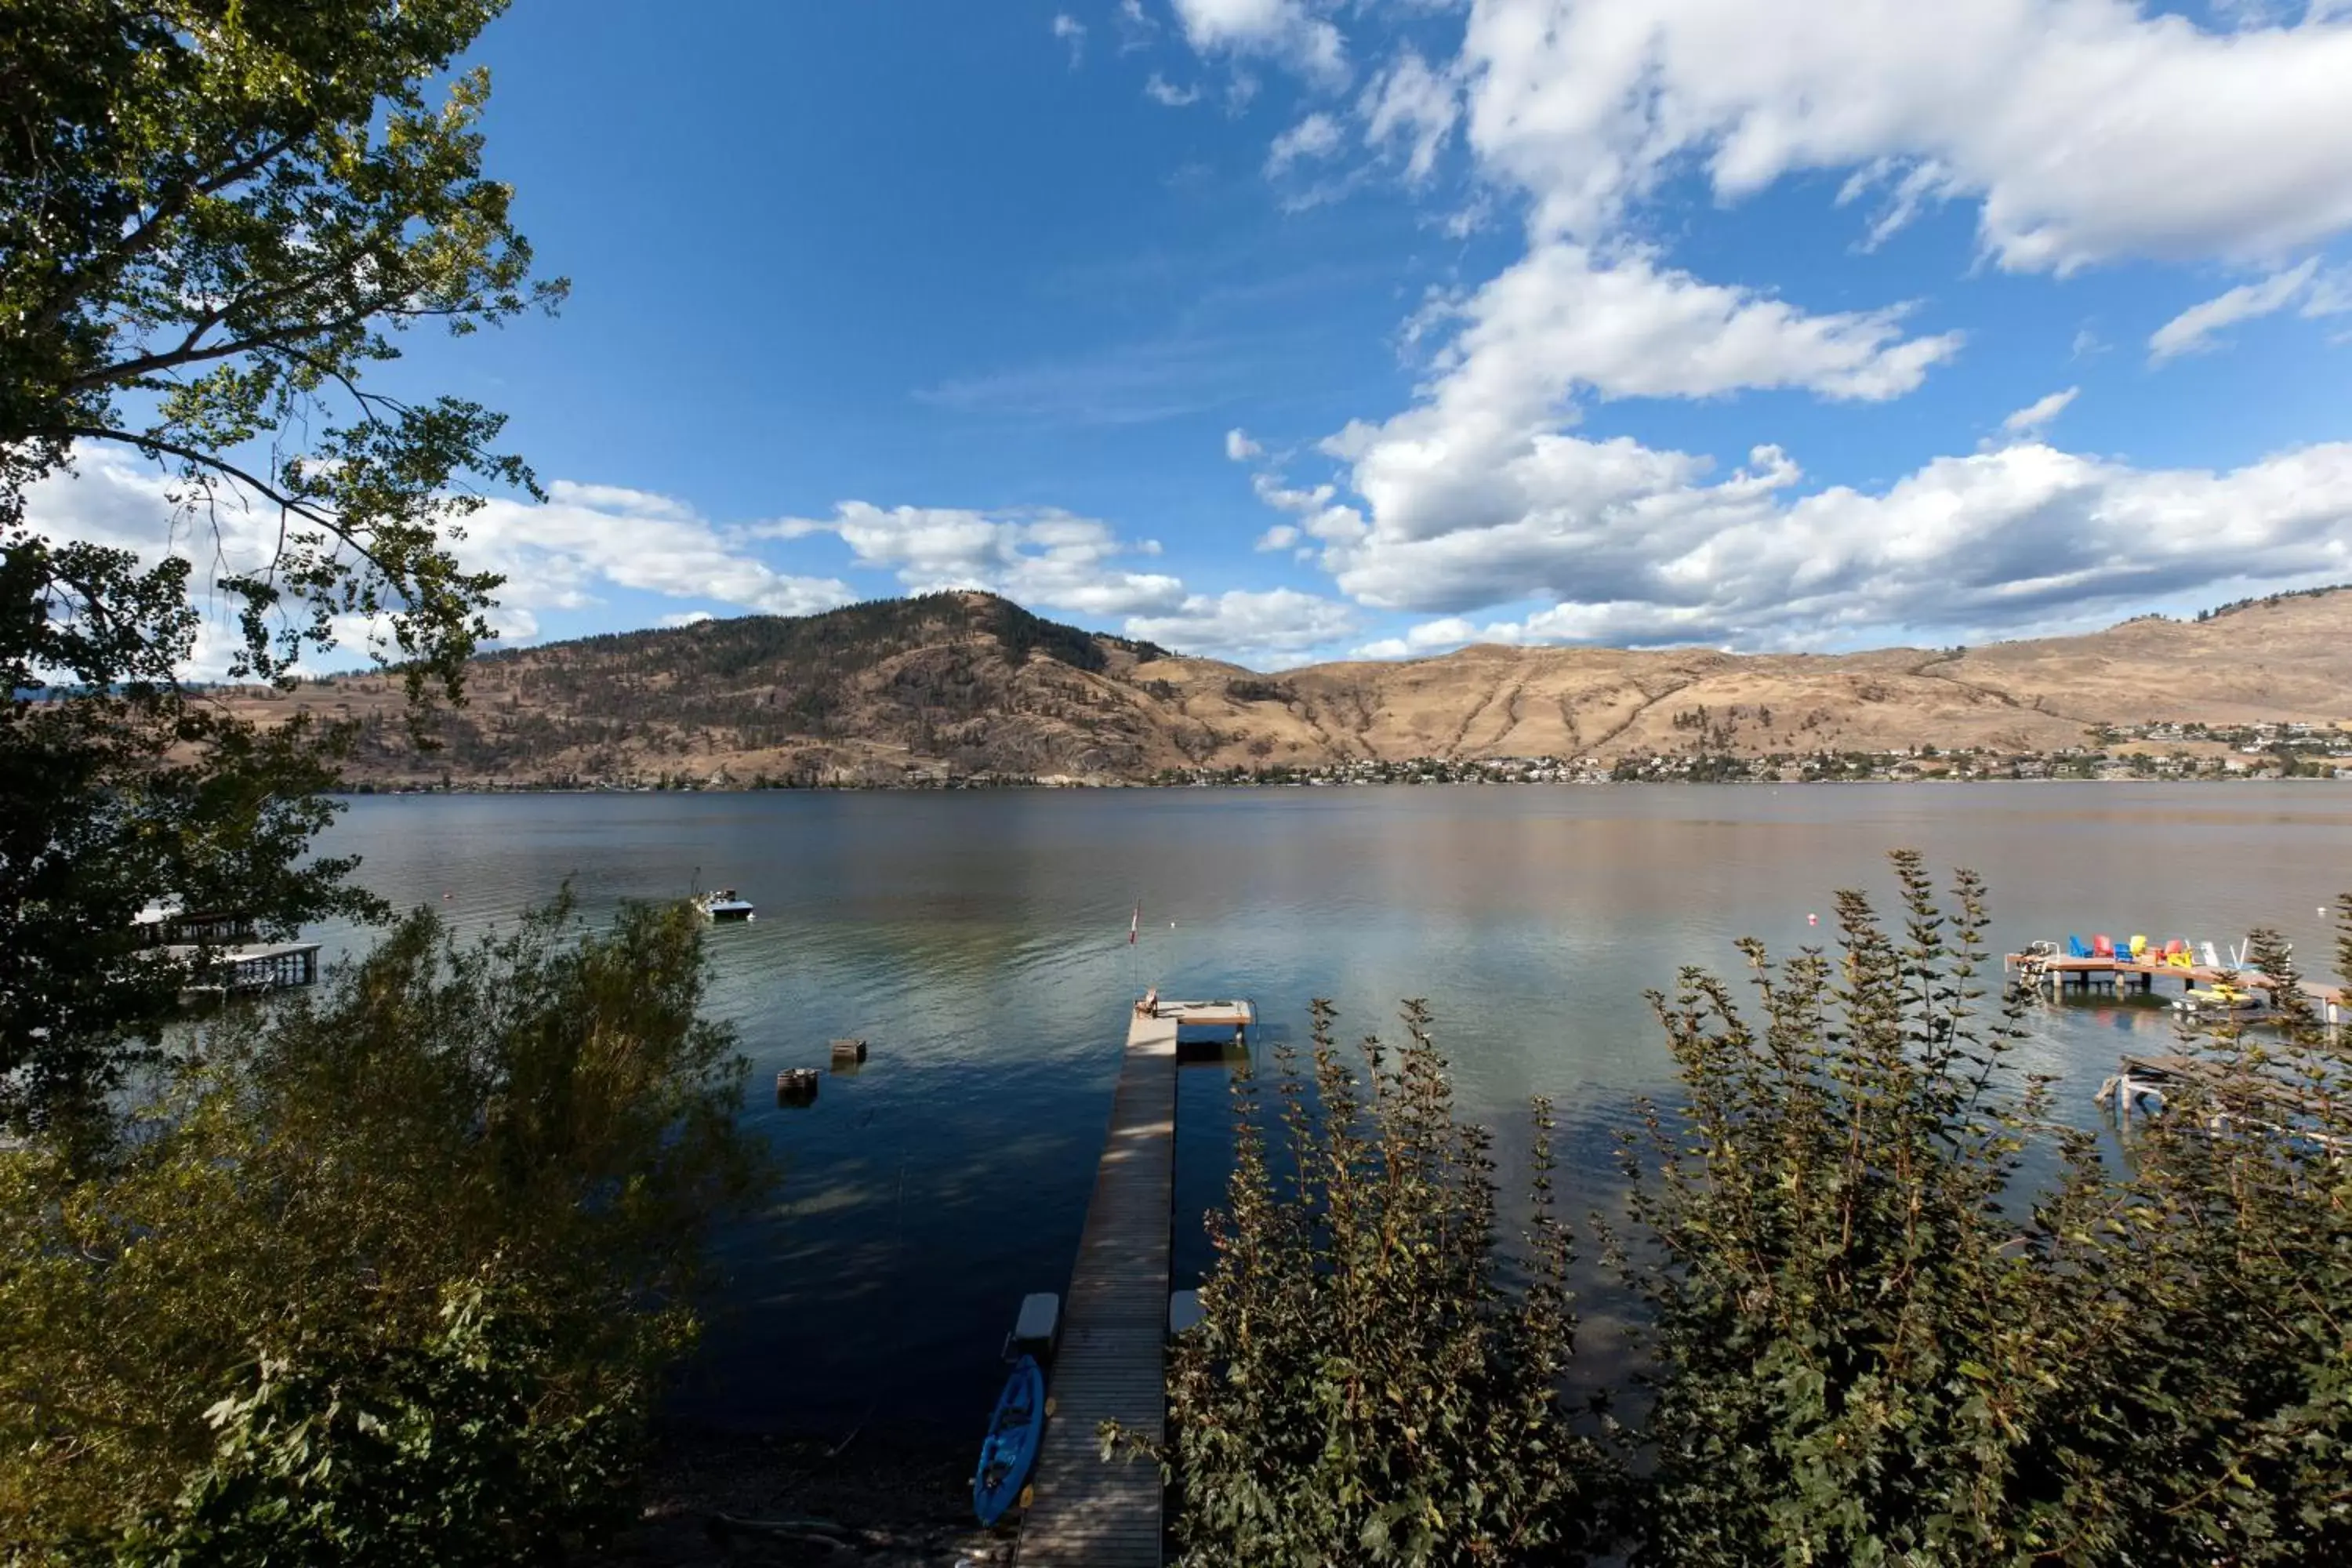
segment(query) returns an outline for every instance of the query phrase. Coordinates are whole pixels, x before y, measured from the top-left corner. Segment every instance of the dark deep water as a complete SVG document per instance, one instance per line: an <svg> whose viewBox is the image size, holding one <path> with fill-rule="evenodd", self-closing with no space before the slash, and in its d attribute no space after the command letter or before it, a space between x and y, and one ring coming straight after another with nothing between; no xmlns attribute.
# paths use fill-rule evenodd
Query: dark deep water
<svg viewBox="0 0 2352 1568"><path fill-rule="evenodd" d="M755 1068L743 1115L782 1152L786 1177L772 1207L724 1235L725 1286L683 1397L694 1414L740 1428L845 1430L859 1420L975 1429L1003 1376L995 1353L1023 1292L1064 1288L1091 1185L1130 999L1156 981L1164 995L1253 997L1262 1019L1253 1049L1304 1038L1311 996L1339 1003L1344 1040L1391 1025L1400 997L1428 999L1465 1110L1501 1123L1507 1161L1530 1094L1556 1100L1570 1215L1606 1196L1609 1134L1628 1123L1633 1096L1662 1089L1667 1057L1643 995L1688 963L1734 969L1733 938L1753 933L1779 950L1829 937L1833 889L1860 885L1888 903L1885 850L1916 847L1939 868L1967 864L1991 882L1996 949L2075 931L2237 940L2257 921L2282 926L2315 973L2332 952L2321 907L2352 879L2352 790L2332 784L2328 785L1560 786L1180 791L361 797L324 846L364 856L360 880L401 905L435 904L460 932L483 931L572 880L586 909L730 885L760 905L756 922L712 929L713 1007L736 1025ZM2171 1026L2166 1005L2099 998L2036 1012L2022 1066L2064 1072L2079 1105L2124 1048L2160 1049ZM1223 1067L1180 1069L1177 1246L1180 1277L1206 1264L1198 1215L1219 1196L1228 1142ZM778 1110L772 1085L780 1067L824 1064L829 1037L856 1034L874 1053L856 1077L828 1076L813 1108ZM1141 900L1141 941L1127 943L1130 909Z"/></svg>

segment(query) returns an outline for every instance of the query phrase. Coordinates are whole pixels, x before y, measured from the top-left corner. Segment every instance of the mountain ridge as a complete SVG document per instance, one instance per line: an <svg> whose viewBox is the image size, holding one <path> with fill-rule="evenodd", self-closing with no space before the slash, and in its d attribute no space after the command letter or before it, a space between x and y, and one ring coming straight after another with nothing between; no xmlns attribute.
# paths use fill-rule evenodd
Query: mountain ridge
<svg viewBox="0 0 2352 1568"><path fill-rule="evenodd" d="M1317 766L1358 762L1551 756L1608 765L1622 758L1979 748L2026 754L2081 746L2094 732L2163 725L2352 724L2352 589L2252 599L2191 620L2139 616L2097 632L1945 649L1892 647L1834 655L1480 645L1410 661L1344 660L1270 673L1051 622L996 595L964 590L867 603L812 616L718 619L487 653L469 668L469 706L440 717L441 750L418 753L400 723L400 682L379 672L325 678L290 693L234 693L230 705L266 722L301 709L359 724L354 782L559 784L655 782L896 784L975 777L1139 781L1171 770ZM2160 748L2210 754L2220 743L2194 739Z"/></svg>

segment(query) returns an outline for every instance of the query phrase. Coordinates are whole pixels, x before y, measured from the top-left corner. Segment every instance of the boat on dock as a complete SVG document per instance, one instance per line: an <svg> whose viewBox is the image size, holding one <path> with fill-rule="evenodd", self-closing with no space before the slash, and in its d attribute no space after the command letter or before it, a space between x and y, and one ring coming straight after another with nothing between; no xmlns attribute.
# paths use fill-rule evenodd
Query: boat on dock
<svg viewBox="0 0 2352 1568"><path fill-rule="evenodd" d="M974 1511L982 1525L994 1525L1020 1499L1035 1459L1046 1414L1045 1378L1034 1358L1024 1353L1015 1363L992 1413L973 1479Z"/></svg>
<svg viewBox="0 0 2352 1568"><path fill-rule="evenodd" d="M257 944L257 922L249 915L235 911L188 911L177 899L167 898L152 900L132 918L132 929L144 947L177 947L250 945Z"/></svg>
<svg viewBox="0 0 2352 1568"><path fill-rule="evenodd" d="M2265 996L2243 986L2218 980L2210 985L2189 988L2173 1004L2177 1010L2192 1015L2248 1013L2261 1010L2267 1005Z"/></svg>
<svg viewBox="0 0 2352 1568"><path fill-rule="evenodd" d="M756 919L756 905L739 895L736 889L730 888L697 895L693 900L705 917L714 921L750 921Z"/></svg>

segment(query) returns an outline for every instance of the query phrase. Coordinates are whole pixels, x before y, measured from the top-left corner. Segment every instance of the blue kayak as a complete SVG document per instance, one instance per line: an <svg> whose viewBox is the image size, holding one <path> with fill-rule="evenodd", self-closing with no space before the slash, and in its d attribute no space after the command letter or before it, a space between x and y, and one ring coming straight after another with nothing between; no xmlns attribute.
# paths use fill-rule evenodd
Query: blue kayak
<svg viewBox="0 0 2352 1568"><path fill-rule="evenodd" d="M1034 1358L1024 1354L1016 1363L995 1407L974 1476L973 1495L975 1513L982 1525L993 1525L1019 1497L1035 1458L1045 1420L1045 1380Z"/></svg>

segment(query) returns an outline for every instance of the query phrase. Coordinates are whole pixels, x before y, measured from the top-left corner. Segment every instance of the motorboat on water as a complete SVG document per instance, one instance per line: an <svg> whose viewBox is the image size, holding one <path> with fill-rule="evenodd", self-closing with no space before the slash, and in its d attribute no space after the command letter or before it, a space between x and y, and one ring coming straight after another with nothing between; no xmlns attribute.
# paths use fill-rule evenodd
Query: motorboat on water
<svg viewBox="0 0 2352 1568"><path fill-rule="evenodd" d="M751 921L756 917L756 906L730 888L697 895L694 901L704 915L714 921Z"/></svg>

